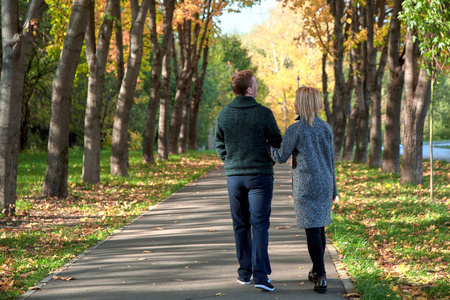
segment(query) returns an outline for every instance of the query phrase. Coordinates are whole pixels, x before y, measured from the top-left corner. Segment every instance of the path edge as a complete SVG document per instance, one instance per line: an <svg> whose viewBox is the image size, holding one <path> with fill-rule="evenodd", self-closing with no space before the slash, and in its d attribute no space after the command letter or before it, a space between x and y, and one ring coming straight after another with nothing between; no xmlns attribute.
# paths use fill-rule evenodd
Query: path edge
<svg viewBox="0 0 450 300"><path fill-rule="evenodd" d="M216 165L196 179L186 184L178 190L173 193L169 196L163 199L157 203L151 206L136 217L127 223L123 226L113 231L109 236L104 239L99 241L94 245L90 247L60 267L33 286L37 289L27 291L16 299L19 300L25 300L37 291L42 289L49 281L53 279L53 276L56 276L70 267L74 264L79 260L112 238L116 235L124 231L128 227L157 207L161 204L169 200L176 194L182 191L189 186L193 184L197 181L203 178L212 171L217 170L220 165Z"/></svg>

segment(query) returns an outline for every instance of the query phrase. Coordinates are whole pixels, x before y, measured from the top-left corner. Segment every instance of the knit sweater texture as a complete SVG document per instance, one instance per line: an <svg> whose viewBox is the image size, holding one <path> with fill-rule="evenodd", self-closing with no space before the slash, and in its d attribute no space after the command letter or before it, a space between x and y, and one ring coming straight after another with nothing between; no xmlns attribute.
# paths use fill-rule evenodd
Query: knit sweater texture
<svg viewBox="0 0 450 300"><path fill-rule="evenodd" d="M238 175L273 175L273 162L268 151L268 146L280 147L282 139L282 137L273 114L270 109L259 104L253 97L247 96L239 96L220 111L217 117L214 140L217 154L224 162L225 171L225 175L229 176Z"/></svg>

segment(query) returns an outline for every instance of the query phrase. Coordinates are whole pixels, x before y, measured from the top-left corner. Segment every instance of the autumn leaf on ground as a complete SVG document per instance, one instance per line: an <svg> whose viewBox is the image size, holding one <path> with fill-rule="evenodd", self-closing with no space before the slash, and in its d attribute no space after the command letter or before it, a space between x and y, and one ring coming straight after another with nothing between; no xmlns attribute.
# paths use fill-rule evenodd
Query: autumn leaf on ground
<svg viewBox="0 0 450 300"><path fill-rule="evenodd" d="M75 277L65 277L54 275L53 278L55 280L61 280L68 281L76 279Z"/></svg>
<svg viewBox="0 0 450 300"><path fill-rule="evenodd" d="M349 298L353 297L358 298L360 297L360 295L356 293L346 293L348 294L344 294L343 297L345 298Z"/></svg>
<svg viewBox="0 0 450 300"><path fill-rule="evenodd" d="M208 231L210 232L216 232L217 230L212 229L210 230Z"/></svg>
<svg viewBox="0 0 450 300"><path fill-rule="evenodd" d="M286 227L282 226L278 226L280 227L276 227L277 230L284 229L286 229Z"/></svg>
<svg viewBox="0 0 450 300"><path fill-rule="evenodd" d="M4 292L8 290L13 286L14 282L14 280L13 280L10 282L6 282L2 280L2 282L0 284L0 291Z"/></svg>
<svg viewBox="0 0 450 300"><path fill-rule="evenodd" d="M31 286L33 287L29 287L28 290L41 290L41 288L37 286Z"/></svg>

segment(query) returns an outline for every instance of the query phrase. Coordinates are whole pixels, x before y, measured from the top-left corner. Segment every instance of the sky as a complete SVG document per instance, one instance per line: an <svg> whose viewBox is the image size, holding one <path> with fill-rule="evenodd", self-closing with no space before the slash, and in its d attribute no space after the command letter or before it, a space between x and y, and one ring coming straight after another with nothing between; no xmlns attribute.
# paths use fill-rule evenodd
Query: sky
<svg viewBox="0 0 450 300"><path fill-rule="evenodd" d="M251 30L253 26L261 23L269 18L270 12L269 14L270 9L276 6L276 0L261 0L261 3L250 8L244 9L239 13L225 13L220 17L221 23L220 28L222 29L222 33L247 33Z"/></svg>

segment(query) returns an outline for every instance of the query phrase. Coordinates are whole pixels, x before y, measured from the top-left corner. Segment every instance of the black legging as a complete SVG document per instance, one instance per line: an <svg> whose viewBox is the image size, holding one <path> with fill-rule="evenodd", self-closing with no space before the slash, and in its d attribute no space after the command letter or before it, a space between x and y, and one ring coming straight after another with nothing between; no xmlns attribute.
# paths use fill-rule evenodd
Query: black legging
<svg viewBox="0 0 450 300"><path fill-rule="evenodd" d="M315 228L309 228L305 229L307 238L307 244L310 257L313 263L312 271L317 274L318 277L327 275L326 274L324 260L324 255L326 243L325 231L325 227L319 227Z"/></svg>

